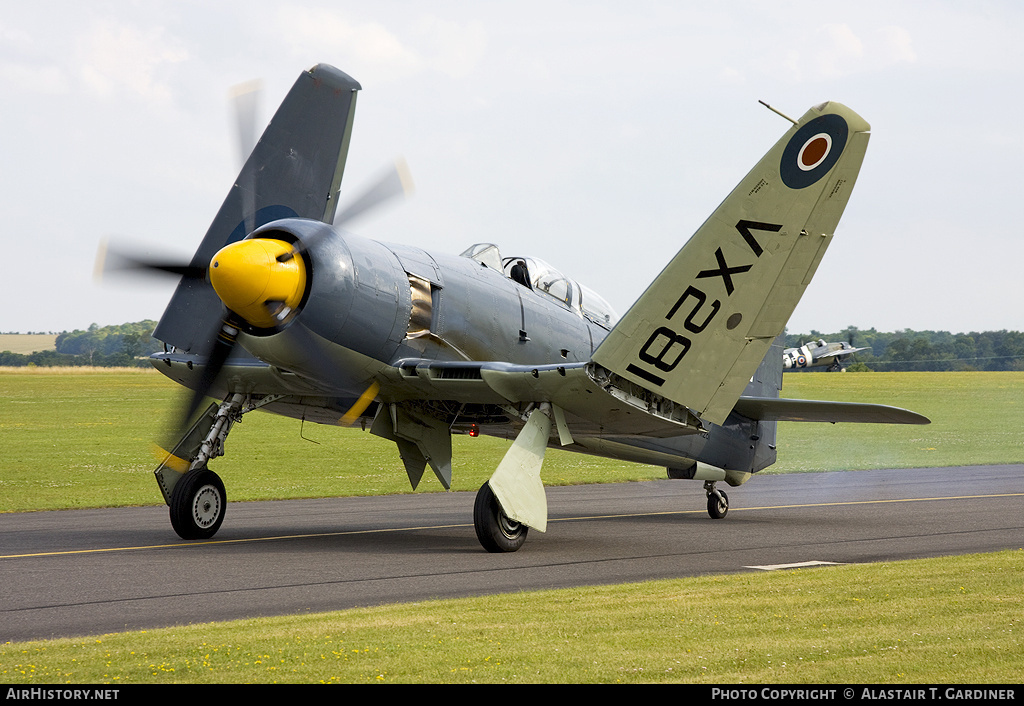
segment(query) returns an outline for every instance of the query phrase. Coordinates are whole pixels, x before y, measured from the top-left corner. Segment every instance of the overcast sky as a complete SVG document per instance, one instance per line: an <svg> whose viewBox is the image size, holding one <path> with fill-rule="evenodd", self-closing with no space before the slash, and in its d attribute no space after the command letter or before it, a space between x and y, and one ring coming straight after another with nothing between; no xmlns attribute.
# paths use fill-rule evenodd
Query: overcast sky
<svg viewBox="0 0 1024 706"><path fill-rule="evenodd" d="M160 317L174 285L170 280L95 282L93 270L97 246L104 237L189 260L224 198L240 165L228 102L230 87L255 78L262 80L264 124L301 71L319 62L332 63L362 83L342 197L368 183L398 155L407 159L417 187L412 199L351 225L354 233L455 254L475 242L495 242L505 255L536 255L603 294L622 314L727 193L790 126L757 103L760 98L795 118L824 99L844 102L873 124L867 158L837 236L788 326L791 333L845 329L1024 330L1024 245L1020 164L1024 161L1024 4L1017 2L596 2L364 2L169 1L28 3L0 0L0 192L4 207L0 331L56 331Z"/></svg>

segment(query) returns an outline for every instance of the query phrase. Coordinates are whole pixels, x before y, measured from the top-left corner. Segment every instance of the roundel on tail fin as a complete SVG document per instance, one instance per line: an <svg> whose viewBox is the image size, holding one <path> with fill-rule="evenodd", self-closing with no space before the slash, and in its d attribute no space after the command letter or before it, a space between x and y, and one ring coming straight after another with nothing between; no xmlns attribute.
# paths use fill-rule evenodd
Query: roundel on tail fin
<svg viewBox="0 0 1024 706"><path fill-rule="evenodd" d="M792 189L802 189L813 185L828 173L842 155L849 133L849 128L845 119L835 113L813 119L796 131L783 152L780 167L780 174L785 185Z"/></svg>

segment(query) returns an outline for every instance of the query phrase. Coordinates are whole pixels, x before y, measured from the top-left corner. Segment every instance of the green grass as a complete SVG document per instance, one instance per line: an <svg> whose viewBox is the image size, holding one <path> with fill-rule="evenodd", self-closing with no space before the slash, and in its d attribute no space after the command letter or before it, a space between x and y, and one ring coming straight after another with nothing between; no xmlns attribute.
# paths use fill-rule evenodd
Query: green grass
<svg viewBox="0 0 1024 706"><path fill-rule="evenodd" d="M1024 654L1024 602L1020 589L1024 575L1024 549L977 556L695 578L394 605L321 614L208 624L93 637L0 645L0 681L11 684L100 683L448 683L826 683L868 684L1019 683Z"/></svg>
<svg viewBox="0 0 1024 706"><path fill-rule="evenodd" d="M158 463L153 445L174 422L172 415L180 409L182 389L155 371L124 371L96 368L82 372L15 369L0 370L0 512L71 508L162 504L162 499L152 473ZM265 413L252 413L233 428L226 444L226 455L209 464L225 479L230 500L255 500L412 492L395 445L359 429L319 425ZM552 484L639 480L662 477L665 470L556 451L545 463L545 481ZM476 490L491 474L511 442L494 438L454 436L453 490ZM444 491L441 484L428 470L416 492Z"/></svg>
<svg viewBox="0 0 1024 706"><path fill-rule="evenodd" d="M180 404L182 389L156 372L91 369L85 372L9 369L0 372L0 512L162 503L152 472L157 463L152 449ZM787 374L784 395L791 397L880 402L910 408L932 418L929 426L847 425L782 423L779 433L779 461L768 472L783 472L1024 462L1024 447L1018 440L1024 425L1024 372ZM227 455L210 464L225 480L231 500L245 500L401 493L411 490L394 444L359 430L323 426L263 413L248 414L232 431L226 445ZM665 477L665 469L552 450L546 456L543 478L550 485L646 480ZM490 476L509 444L506 440L455 436L452 485L454 490L475 490ZM441 491L443 486L428 471L417 492Z"/></svg>
<svg viewBox="0 0 1024 706"><path fill-rule="evenodd" d="M802 373L784 375L783 397L881 403L909 409L929 417L932 423L926 426L781 423L779 431L779 461L771 470L777 472L812 471L1024 463L1024 446L1019 442L1024 426L1024 372L906 372L902 373Z"/></svg>

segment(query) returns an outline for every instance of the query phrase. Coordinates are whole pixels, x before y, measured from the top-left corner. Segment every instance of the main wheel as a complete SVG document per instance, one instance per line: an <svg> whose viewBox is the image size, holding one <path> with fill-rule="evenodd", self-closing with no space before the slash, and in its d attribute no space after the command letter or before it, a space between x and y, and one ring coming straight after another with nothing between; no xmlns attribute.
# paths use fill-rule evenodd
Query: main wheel
<svg viewBox="0 0 1024 706"><path fill-rule="evenodd" d="M226 503L226 494L224 485L219 476L206 468L200 468L188 472L179 480L173 489L169 506L171 524L176 533L183 539L207 539L215 534L223 522Z"/></svg>
<svg viewBox="0 0 1024 706"><path fill-rule="evenodd" d="M485 482L477 494L474 507L474 526L481 545L489 552L495 553L516 551L524 544L528 531L528 527L507 517L502 510L488 483Z"/></svg>
<svg viewBox="0 0 1024 706"><path fill-rule="evenodd" d="M728 511L729 504L728 497L724 491L716 490L708 494L708 513L712 519L720 519L725 517Z"/></svg>

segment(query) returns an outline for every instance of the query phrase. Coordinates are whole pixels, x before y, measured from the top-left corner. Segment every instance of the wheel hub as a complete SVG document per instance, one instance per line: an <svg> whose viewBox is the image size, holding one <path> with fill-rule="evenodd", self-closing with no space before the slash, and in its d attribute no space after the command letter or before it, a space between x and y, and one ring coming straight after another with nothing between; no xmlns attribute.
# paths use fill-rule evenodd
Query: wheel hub
<svg viewBox="0 0 1024 706"><path fill-rule="evenodd" d="M216 489L211 485L205 485L194 495L193 508L193 516L197 525L204 529L208 528L214 524L219 516L221 511L221 499L219 494Z"/></svg>
<svg viewBox="0 0 1024 706"><path fill-rule="evenodd" d="M503 535L510 539L515 539L521 533L522 527L520 523L513 520L506 516L503 512L499 512L499 526Z"/></svg>

